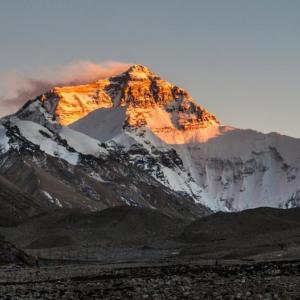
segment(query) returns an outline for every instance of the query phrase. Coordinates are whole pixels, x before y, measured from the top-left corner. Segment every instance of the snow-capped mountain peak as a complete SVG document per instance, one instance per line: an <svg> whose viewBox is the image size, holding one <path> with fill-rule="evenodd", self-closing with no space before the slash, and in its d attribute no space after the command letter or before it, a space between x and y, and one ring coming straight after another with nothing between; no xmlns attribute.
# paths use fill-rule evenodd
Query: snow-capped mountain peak
<svg viewBox="0 0 300 300"><path fill-rule="evenodd" d="M292 207L300 205L300 140L274 134L264 134L250 130L243 130L221 125L214 115L209 112L194 100L187 91L162 79L148 68L141 65L133 65L127 71L115 76L84 85L57 87L29 102L14 116L3 122L0 132L3 142L0 148L1 153L16 146L11 143L7 133L17 129L18 135L34 144L39 144L39 148L49 155L58 157L74 165L80 164L82 156L88 155L105 160L109 156L117 157L123 163L132 165L136 168L145 172L161 184L179 194L194 199L195 203L201 204L213 210L235 211L262 206L281 207Z"/></svg>
<svg viewBox="0 0 300 300"><path fill-rule="evenodd" d="M61 125L68 125L82 118L94 110L102 108L127 107L126 118L126 124L130 126L139 126L154 122L158 125L157 120L154 115L160 114L161 126L164 128L184 130L214 126L220 124L214 116L194 101L190 95L185 90L162 79L146 67L139 65L133 65L125 72L117 76L112 77L89 84L73 86L57 87L51 91L42 95L37 99L48 113L52 114Z"/></svg>

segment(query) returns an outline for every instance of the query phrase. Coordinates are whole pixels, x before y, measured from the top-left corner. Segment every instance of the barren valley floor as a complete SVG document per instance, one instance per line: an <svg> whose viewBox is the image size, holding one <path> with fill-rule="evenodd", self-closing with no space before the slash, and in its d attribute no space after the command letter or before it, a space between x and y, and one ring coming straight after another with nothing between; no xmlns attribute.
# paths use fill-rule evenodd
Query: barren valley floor
<svg viewBox="0 0 300 300"><path fill-rule="evenodd" d="M185 259L183 263L174 261L166 264L144 263L126 263L118 265L102 265L95 263L79 263L51 265L36 268L4 267L0 269L0 291L1 299L101 299L243 299L300 299L300 261L283 261L263 262L219 261L217 266L214 261L208 261L204 264L192 258L189 262Z"/></svg>

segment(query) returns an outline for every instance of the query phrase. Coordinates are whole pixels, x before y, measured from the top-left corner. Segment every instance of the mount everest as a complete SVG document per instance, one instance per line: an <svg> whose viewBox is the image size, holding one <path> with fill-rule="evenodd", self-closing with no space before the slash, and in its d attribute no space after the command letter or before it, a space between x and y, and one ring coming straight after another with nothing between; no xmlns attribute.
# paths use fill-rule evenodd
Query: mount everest
<svg viewBox="0 0 300 300"><path fill-rule="evenodd" d="M213 211L236 211L264 206L280 208L298 207L300 203L300 140L274 133L268 134L221 125L217 118L194 100L185 90L164 80L144 66L134 64L125 73L85 85L57 87L29 101L16 114L0 119L0 175L14 185L39 200L41 209L56 208L72 208L88 210L100 210L110 206L125 205L156 208L167 214L185 218L198 216Z"/></svg>

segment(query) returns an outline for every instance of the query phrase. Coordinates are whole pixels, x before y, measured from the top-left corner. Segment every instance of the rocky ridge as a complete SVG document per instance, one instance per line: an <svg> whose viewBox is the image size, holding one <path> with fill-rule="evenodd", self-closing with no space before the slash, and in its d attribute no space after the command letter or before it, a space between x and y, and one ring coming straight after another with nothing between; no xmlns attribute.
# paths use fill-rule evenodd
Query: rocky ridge
<svg viewBox="0 0 300 300"><path fill-rule="evenodd" d="M125 72L117 76L95 82L90 84L74 86L58 87L49 92L42 95L37 98L48 113L52 114L57 121L62 125L68 125L82 118L97 109L119 107L127 107L126 124L130 126L141 126L147 124L147 118L154 108L161 108L166 111L172 116L173 122L173 126L180 129L192 129L219 124L215 116L211 114L200 105L195 102L192 98L185 90L162 79L147 68L140 65L134 65Z"/></svg>

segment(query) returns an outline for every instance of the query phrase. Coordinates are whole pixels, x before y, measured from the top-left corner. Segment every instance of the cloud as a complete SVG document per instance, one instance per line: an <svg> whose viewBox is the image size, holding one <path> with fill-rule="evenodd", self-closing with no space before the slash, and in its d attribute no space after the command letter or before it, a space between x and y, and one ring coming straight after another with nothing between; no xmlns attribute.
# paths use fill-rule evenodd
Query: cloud
<svg viewBox="0 0 300 300"><path fill-rule="evenodd" d="M45 68L41 70L37 70L35 77L30 78L16 72L7 72L0 74L0 116L2 116L16 112L22 105L30 99L34 98L55 86L60 86L76 84L82 84L91 82L118 74L126 70L129 66L129 64L120 62L110 61L99 63L88 61L78 61L62 66L58 66L50 68Z"/></svg>

